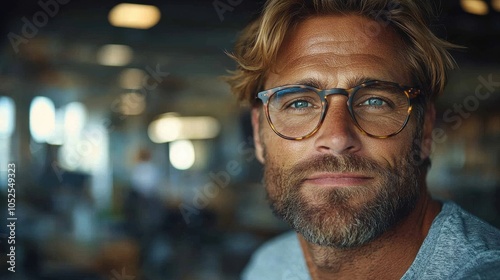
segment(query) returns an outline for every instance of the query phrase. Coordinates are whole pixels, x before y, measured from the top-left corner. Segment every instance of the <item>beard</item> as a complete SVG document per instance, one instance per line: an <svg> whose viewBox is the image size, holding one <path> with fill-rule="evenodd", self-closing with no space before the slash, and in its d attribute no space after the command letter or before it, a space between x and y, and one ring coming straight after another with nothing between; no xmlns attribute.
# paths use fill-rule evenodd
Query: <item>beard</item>
<svg viewBox="0 0 500 280"><path fill-rule="evenodd" d="M314 244L338 248L352 248L364 245L375 239L392 228L409 215L415 207L420 195L419 181L420 169L414 163L411 157L419 147L414 146L393 166L383 166L370 159L350 154L338 156L326 155L306 160L288 169L280 168L279 164L269 161L271 157L266 157L266 164L264 172L264 177L268 198L273 212L280 218L285 221L307 241ZM323 188L319 187L311 194L311 186L304 187L303 183L308 176L316 172L355 172L359 174L365 174L376 179L374 183L367 185L332 188ZM309 193L304 193L306 187Z"/></svg>

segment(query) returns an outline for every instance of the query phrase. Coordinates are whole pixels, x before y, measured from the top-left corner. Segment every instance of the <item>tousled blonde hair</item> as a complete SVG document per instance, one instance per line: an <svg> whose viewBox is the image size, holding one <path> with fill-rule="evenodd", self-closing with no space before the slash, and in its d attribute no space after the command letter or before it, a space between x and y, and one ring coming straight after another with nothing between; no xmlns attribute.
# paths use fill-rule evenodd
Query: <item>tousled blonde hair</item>
<svg viewBox="0 0 500 280"><path fill-rule="evenodd" d="M280 47L289 31L303 20L314 16L329 15L343 15L350 14L364 16L375 20L385 26L390 26L402 39L404 46L402 52L407 70L414 83L426 92L427 98L432 100L443 92L446 83L448 70L454 68L455 63L448 51L456 46L435 36L428 27L433 15L432 7L423 0L269 0L265 5L261 15L244 29L235 45L234 51L228 55L237 62L237 69L225 77L230 86L232 91L240 101L255 104L255 97L257 92L263 89L266 76L277 56Z"/></svg>

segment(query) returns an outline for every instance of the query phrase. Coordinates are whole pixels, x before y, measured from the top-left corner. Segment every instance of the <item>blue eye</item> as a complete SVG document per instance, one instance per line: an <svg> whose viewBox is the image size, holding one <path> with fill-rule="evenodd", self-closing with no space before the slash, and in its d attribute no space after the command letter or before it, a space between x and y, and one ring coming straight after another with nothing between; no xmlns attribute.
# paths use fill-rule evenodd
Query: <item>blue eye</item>
<svg viewBox="0 0 500 280"><path fill-rule="evenodd" d="M321 97L313 90L308 88L292 86L290 87L284 88L274 93L269 100L269 107L280 111L281 112L286 112L286 114L303 115L310 114L314 111L321 110L322 106Z"/></svg>
<svg viewBox="0 0 500 280"><path fill-rule="evenodd" d="M380 107L388 104L383 100L379 98L369 98L364 102L360 105L365 105L369 106Z"/></svg>
<svg viewBox="0 0 500 280"><path fill-rule="evenodd" d="M311 103L308 102L303 100L297 100L290 104L291 107L295 109L297 109L306 108L311 106Z"/></svg>

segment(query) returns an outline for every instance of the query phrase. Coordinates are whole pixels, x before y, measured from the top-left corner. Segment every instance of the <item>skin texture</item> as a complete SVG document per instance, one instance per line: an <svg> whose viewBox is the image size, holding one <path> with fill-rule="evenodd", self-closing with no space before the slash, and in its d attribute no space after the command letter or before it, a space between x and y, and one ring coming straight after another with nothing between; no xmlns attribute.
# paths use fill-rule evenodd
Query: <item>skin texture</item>
<svg viewBox="0 0 500 280"><path fill-rule="evenodd" d="M289 84L308 84L320 88L350 88L367 79L374 79L412 85L407 72L402 65L401 42L395 33L371 20L354 15L314 17L304 20L291 30L280 50L274 68L269 72L265 84L266 89ZM309 138L299 141L285 140L274 133L268 125L261 107L253 108L252 119L257 158L264 164L266 172L266 189L271 201L282 199L290 186L285 184L278 184L274 177L316 158L353 158L352 163L362 158L390 170L398 170L401 164L409 164L401 161L402 156L410 155L415 145L415 135L422 135L416 139L421 159L428 157L432 142L431 135L435 113L433 105L428 106L423 126L419 128L413 115L403 132L386 139L377 139L366 136L357 129L349 115L345 96L329 96L329 108L324 122L318 132ZM440 212L440 205L429 197L425 183L425 173L415 178L418 198L408 214L403 219L373 240L363 245L346 248L323 246L309 242L299 233L299 238L312 279L393 279L399 279L412 263L429 229L433 219ZM345 200L344 207L349 207L356 211L362 211L362 206L371 201L385 184L378 172L369 172L366 168L354 173L345 171L327 172L311 172L304 174L307 178L297 186L303 201L328 217L328 213L342 217L342 209L326 198L330 193L354 189L364 186L367 192L356 192ZM349 221L338 218L333 227ZM347 163L340 160L337 167Z"/></svg>

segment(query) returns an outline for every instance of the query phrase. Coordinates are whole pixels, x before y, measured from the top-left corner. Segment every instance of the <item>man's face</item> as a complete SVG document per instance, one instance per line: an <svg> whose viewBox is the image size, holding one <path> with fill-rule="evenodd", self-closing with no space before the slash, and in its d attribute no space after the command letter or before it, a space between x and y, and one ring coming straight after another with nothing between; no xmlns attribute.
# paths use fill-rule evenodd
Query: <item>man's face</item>
<svg viewBox="0 0 500 280"><path fill-rule="evenodd" d="M415 117L411 118L405 129L395 136L385 139L372 138L361 133L356 127L350 116L346 105L347 97L339 95L328 96L329 108L321 128L310 138L298 141L284 139L275 134L266 122L262 108L254 108L252 121L258 158L265 166L265 180L267 193L273 210L311 243L327 246L352 247L365 244L389 229L410 213L419 199L420 187L418 168L414 163L415 156L424 158L428 156L415 147L423 145L421 151L429 151L433 114L427 114L423 127L417 127ZM396 82L412 86L397 50L403 46L395 33L372 21L358 16L325 16L311 18L302 22L288 36L281 48L273 71L268 75L265 85L266 89L289 84L296 84L307 81L321 88L350 88L368 79Z"/></svg>

